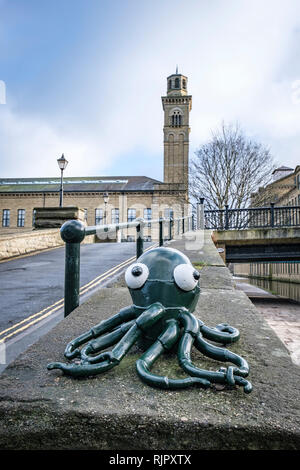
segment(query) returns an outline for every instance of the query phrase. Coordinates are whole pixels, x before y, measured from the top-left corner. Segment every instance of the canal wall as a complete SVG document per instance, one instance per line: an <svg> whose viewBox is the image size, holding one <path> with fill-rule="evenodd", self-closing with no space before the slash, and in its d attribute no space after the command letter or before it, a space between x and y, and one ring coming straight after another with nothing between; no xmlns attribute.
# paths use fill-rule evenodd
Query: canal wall
<svg viewBox="0 0 300 470"><path fill-rule="evenodd" d="M135 368L135 363L142 353L137 347L133 347L120 364L112 370L93 378L75 379L62 375L58 370L47 371L48 362L65 360L63 354L67 343L102 320L111 316L132 302L123 280L107 288L101 289L7 367L0 377L0 449L33 449L154 450L207 450L300 449L300 429L298 391L300 376L300 368L294 365L287 350L274 331L270 328L244 293L235 289L231 274L224 264L211 240L209 232L188 232L183 240L178 240L169 244L185 253L200 271L201 292L195 315L211 327L221 322L226 322L239 329L241 334L239 342L231 345L230 349L245 358L250 365L249 379L254 387L252 393L246 395L241 387L218 385L207 389L195 388L173 391L150 388L139 380ZM172 353L162 357L154 367L153 372L175 378L186 376L178 366L176 354ZM198 367L213 370L225 365L201 355L194 347L192 359Z"/></svg>
<svg viewBox="0 0 300 470"><path fill-rule="evenodd" d="M261 262L259 263L232 263L230 266L231 271L234 275L247 277L282 281L287 282L291 282L295 283L300 284L300 262L278 262L274 263L268 262Z"/></svg>

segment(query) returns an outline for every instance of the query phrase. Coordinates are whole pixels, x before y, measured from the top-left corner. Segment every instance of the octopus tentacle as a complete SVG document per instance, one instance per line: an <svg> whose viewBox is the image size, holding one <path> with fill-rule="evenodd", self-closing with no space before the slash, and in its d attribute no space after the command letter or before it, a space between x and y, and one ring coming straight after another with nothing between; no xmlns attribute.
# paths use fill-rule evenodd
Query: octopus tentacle
<svg viewBox="0 0 300 470"><path fill-rule="evenodd" d="M184 332L179 345L178 356L179 363L186 372L190 375L206 379L212 382L219 383L226 383L232 385L238 384L244 386L245 393L250 393L252 387L250 383L241 377L234 375L235 369L231 366L227 368L223 368L216 372L198 368L191 362L191 348L197 337L197 344L199 344L198 338L199 336L199 331L197 332L195 325L196 318L188 312L182 312L179 317L184 326Z"/></svg>
<svg viewBox="0 0 300 470"><path fill-rule="evenodd" d="M205 355L213 359L223 362L231 362L237 366L234 370L234 374L239 375L244 377L248 376L249 372L249 366L246 360L240 356L227 349L222 348L211 344L204 340L200 332L195 339L195 347L201 352Z"/></svg>
<svg viewBox="0 0 300 470"><path fill-rule="evenodd" d="M200 328L200 330L204 337L213 341L218 342L225 344L233 343L239 340L240 334L239 330L231 326L226 323L221 323L217 325L213 329L207 326L200 320L198 320Z"/></svg>
<svg viewBox="0 0 300 470"><path fill-rule="evenodd" d="M97 356L90 356L90 354L94 354L111 346L117 343L127 332L134 323L134 320L123 324L111 332L99 337L94 340L91 340L87 345L82 348L80 353L82 361L90 363L94 363L97 362Z"/></svg>
<svg viewBox="0 0 300 470"><path fill-rule="evenodd" d="M68 364L57 362L52 363L48 364L47 369L50 370L54 369L58 369L62 370L64 374L74 377L86 377L94 375L98 375L98 374L106 371L114 367L118 363L114 363L108 360L106 360L99 364L95 365L85 364L86 365L78 364Z"/></svg>
<svg viewBox="0 0 300 470"><path fill-rule="evenodd" d="M101 353L97 357L97 364L91 364L86 363L76 364L66 364L57 362L48 364L47 368L50 370L53 369L61 369L65 374L78 377L83 376L96 375L112 368L119 364L122 359L142 333L144 329L150 328L154 324L161 318L165 310L161 304L158 302L153 304L138 317L130 328L115 347L110 351Z"/></svg>
<svg viewBox="0 0 300 470"><path fill-rule="evenodd" d="M108 319L102 321L97 325L92 328L88 331L79 336L67 344L64 354L67 359L72 359L80 355L80 351L78 348L83 344L92 339L94 339L118 326L122 323L129 320L133 319L137 314L133 306L129 306L120 310L120 312L112 317Z"/></svg>
<svg viewBox="0 0 300 470"><path fill-rule="evenodd" d="M207 388L210 384L210 381L195 377L190 377L182 379L171 379L166 376L161 376L151 373L150 369L156 360L166 351L170 350L180 336L180 331L178 323L176 320L168 320L166 329L164 331L153 344L136 363L136 369L139 376L146 384L157 388L174 390L175 389L180 389L189 387L195 385L199 385Z"/></svg>

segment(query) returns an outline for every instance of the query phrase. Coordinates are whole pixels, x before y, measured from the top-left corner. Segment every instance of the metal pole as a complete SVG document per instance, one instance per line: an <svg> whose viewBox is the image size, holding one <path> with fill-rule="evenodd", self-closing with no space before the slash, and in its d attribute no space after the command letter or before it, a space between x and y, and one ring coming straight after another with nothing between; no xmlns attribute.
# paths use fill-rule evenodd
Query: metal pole
<svg viewBox="0 0 300 470"><path fill-rule="evenodd" d="M60 192L60 200L59 207L63 207L63 170L61 170L61 177Z"/></svg>
<svg viewBox="0 0 300 470"><path fill-rule="evenodd" d="M85 238L85 227L83 223L77 220L72 220L64 223L60 230L61 237L65 242L65 277L64 296L65 294L64 303L64 313L65 317L71 313L79 304L80 274L80 242Z"/></svg>
<svg viewBox="0 0 300 470"><path fill-rule="evenodd" d="M136 257L139 258L143 253L143 241L144 243L143 236L143 228L144 224L142 220L137 226L136 229L136 238L137 236L136 243Z"/></svg>
<svg viewBox="0 0 300 470"><path fill-rule="evenodd" d="M274 227L274 207L275 203L273 202L271 202L270 205L271 206L270 209L270 217L271 227Z"/></svg>
<svg viewBox="0 0 300 470"><path fill-rule="evenodd" d="M159 221L159 246L163 246L163 221L161 218Z"/></svg>
<svg viewBox="0 0 300 470"><path fill-rule="evenodd" d="M229 216L228 207L229 207L227 203L225 206L225 230L228 230L229 228Z"/></svg>
<svg viewBox="0 0 300 470"><path fill-rule="evenodd" d="M80 243L66 243L65 254L65 294L64 315L65 317L69 315L73 310L79 306L80 275Z"/></svg>
<svg viewBox="0 0 300 470"><path fill-rule="evenodd" d="M172 218L170 218L169 223L169 240L172 240Z"/></svg>
<svg viewBox="0 0 300 470"><path fill-rule="evenodd" d="M197 229L204 229L205 222L204 221L204 198L200 198L200 203L201 204L197 203Z"/></svg>

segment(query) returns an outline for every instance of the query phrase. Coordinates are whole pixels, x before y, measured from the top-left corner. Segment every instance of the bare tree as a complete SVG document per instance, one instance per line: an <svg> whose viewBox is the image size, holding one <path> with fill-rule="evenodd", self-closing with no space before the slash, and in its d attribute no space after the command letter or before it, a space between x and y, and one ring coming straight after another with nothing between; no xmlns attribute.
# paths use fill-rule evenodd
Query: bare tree
<svg viewBox="0 0 300 470"><path fill-rule="evenodd" d="M200 197L205 197L206 209L224 209L226 203L230 208L237 209L249 207L251 196L259 187L264 186L271 181L273 171L275 167L269 149L245 136L239 125L227 125L223 123L220 130L213 132L211 140L200 147L196 152L190 166L190 191L192 199L198 201ZM257 198L255 206L260 204Z"/></svg>

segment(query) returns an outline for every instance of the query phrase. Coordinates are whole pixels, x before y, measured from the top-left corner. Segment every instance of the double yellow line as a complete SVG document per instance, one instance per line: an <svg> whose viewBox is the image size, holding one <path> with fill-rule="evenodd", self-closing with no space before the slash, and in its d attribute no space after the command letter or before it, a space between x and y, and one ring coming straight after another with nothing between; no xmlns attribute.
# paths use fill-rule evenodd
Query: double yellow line
<svg viewBox="0 0 300 470"><path fill-rule="evenodd" d="M64 304L64 299L60 299L60 300L38 312L28 317L16 324L0 332L0 344L5 342L8 339L25 330L31 326L44 319L56 311L62 308ZM98 276L91 281L80 288L80 296L86 293L93 288L94 288L106 279L111 276L115 274L123 268L134 261L137 258L134 256L115 266L104 273ZM153 248L159 244L156 244L143 251L148 251Z"/></svg>

